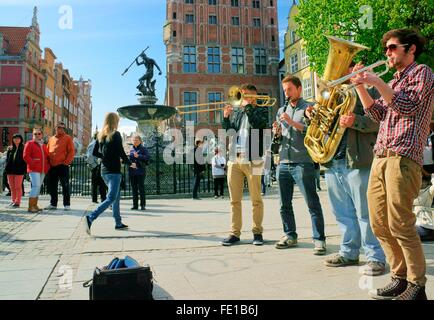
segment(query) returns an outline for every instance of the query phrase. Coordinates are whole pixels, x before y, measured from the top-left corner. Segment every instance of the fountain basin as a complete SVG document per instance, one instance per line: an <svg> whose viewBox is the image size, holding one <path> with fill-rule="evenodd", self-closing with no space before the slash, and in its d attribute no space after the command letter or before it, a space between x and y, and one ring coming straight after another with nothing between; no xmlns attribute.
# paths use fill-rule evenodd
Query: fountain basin
<svg viewBox="0 0 434 320"><path fill-rule="evenodd" d="M162 105L152 105L139 104L135 105L124 106L117 109L117 112L123 117L133 121L140 122L147 120L158 120L162 121L167 119L176 114L177 110L174 107Z"/></svg>

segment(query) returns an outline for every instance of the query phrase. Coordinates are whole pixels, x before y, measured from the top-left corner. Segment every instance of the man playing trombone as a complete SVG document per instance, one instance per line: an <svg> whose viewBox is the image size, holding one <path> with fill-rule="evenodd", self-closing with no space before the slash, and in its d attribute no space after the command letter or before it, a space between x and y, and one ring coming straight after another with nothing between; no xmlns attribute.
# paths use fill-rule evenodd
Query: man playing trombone
<svg viewBox="0 0 434 320"><path fill-rule="evenodd" d="M264 107L260 107L256 105L257 88L251 84L246 84L239 87L243 98L239 109L234 111L232 105L226 105L224 109L224 116L222 124L223 128L227 130L232 129L236 131L236 135L232 137L229 156L227 178L231 202L231 231L229 237L222 241L222 245L229 246L234 244L240 241L241 230L242 226L242 206L241 202L243 194L244 184L244 179L247 178L249 192L253 208L253 245L263 245L263 239L262 235L263 231L262 223L263 219L263 201L261 195L261 177L263 168L262 154L263 156L263 130L268 126L268 108Z"/></svg>
<svg viewBox="0 0 434 320"><path fill-rule="evenodd" d="M372 165L367 192L369 212L372 229L384 250L391 268L392 278L390 283L382 288L370 291L370 295L377 299L426 300L425 286L426 282L426 265L423 249L415 226L416 218L412 210L413 201L417 197L421 183L421 170L424 146L428 135L433 105L434 75L427 65L418 65L415 60L423 50L425 39L415 31L407 29L395 29L384 34L382 41L386 55L389 59L389 66L398 70L388 85L376 75L368 71L360 72L353 76L351 81L357 85L356 89L367 115L380 124L379 132L374 150L375 156ZM382 98L373 101L364 85L374 86L379 92ZM362 65L356 65L352 72L362 69Z"/></svg>

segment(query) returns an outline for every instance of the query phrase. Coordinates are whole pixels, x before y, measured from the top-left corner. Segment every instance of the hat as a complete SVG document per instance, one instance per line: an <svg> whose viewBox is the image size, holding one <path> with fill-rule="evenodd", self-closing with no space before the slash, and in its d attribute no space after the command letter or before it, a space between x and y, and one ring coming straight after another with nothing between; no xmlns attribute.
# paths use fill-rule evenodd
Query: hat
<svg viewBox="0 0 434 320"><path fill-rule="evenodd" d="M66 126L64 122L57 122L59 123L55 126L58 127L66 128Z"/></svg>

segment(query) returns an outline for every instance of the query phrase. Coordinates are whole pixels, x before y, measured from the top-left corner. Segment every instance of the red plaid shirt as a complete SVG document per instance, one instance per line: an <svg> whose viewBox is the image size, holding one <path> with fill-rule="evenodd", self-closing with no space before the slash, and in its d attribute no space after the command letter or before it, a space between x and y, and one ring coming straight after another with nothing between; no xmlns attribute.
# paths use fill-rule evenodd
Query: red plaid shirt
<svg viewBox="0 0 434 320"><path fill-rule="evenodd" d="M371 108L365 110L366 114L371 117L374 121L379 122L380 126L374 151L377 154L381 154L384 150L389 149L402 156L408 157L423 166L423 152L429 132L429 127L431 120L433 106L434 86L434 75L428 66L414 62L403 70L394 74L394 79L388 83L394 91L391 103L387 104L382 97L376 100Z"/></svg>

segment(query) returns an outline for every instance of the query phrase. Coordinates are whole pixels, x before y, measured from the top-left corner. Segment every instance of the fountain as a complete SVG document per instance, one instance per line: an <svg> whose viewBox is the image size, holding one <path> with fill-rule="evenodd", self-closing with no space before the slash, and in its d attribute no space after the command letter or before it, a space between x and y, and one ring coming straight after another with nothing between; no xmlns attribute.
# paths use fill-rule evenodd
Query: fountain
<svg viewBox="0 0 434 320"><path fill-rule="evenodd" d="M139 84L137 88L139 92L138 97L140 104L124 106L117 109L117 112L123 117L137 122L141 134L144 135L144 140L152 140L151 136L156 134L158 132L157 128L160 123L176 114L176 108L168 106L155 104L158 100L155 95L155 86L156 80L152 80L154 73L154 65L159 71L160 76L162 72L155 60L150 58L145 53L146 49L139 55L135 59L122 75L124 75L135 62L137 66L142 65L146 66L146 73L139 80ZM139 57L143 60L139 62Z"/></svg>

